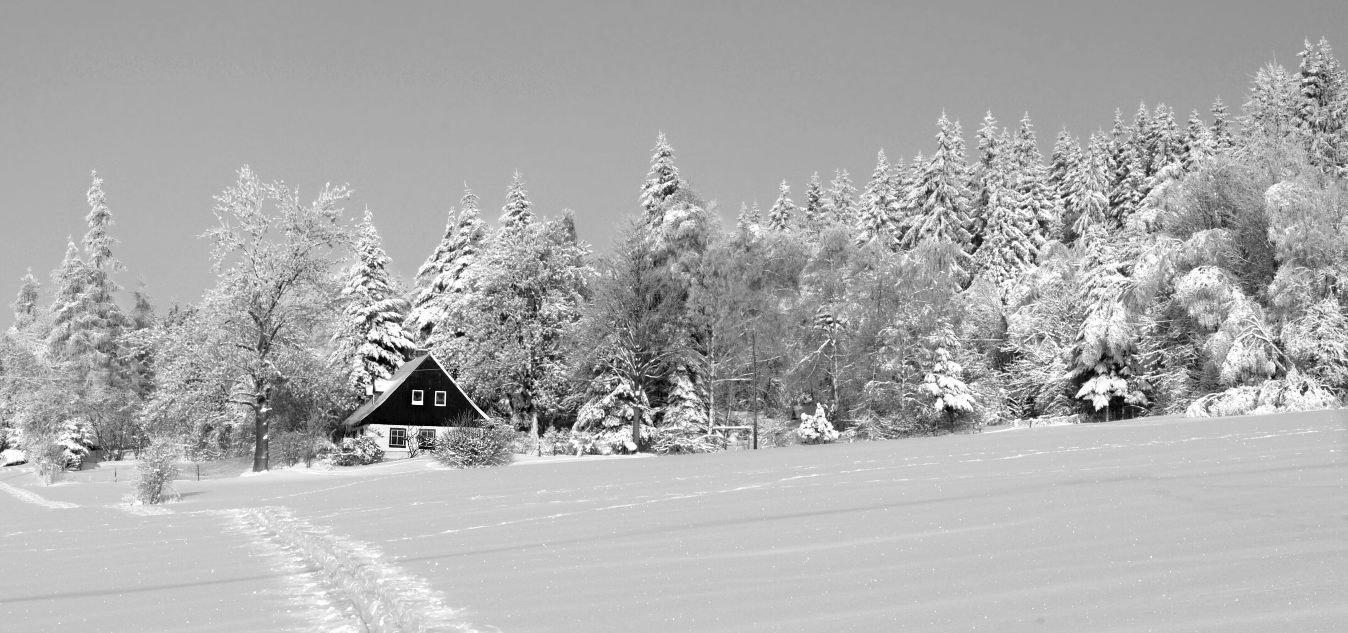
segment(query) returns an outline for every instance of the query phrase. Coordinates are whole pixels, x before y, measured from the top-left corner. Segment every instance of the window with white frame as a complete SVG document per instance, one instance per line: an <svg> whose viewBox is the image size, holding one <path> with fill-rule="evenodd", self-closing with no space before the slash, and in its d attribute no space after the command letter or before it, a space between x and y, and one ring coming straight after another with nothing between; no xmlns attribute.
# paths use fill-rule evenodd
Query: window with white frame
<svg viewBox="0 0 1348 633"><path fill-rule="evenodd" d="M436 430L424 428L419 430L418 434L419 442L419 447L422 449L430 449L434 448L434 443L436 436Z"/></svg>
<svg viewBox="0 0 1348 633"><path fill-rule="evenodd" d="M424 405L424 390L412 390L412 405Z"/></svg>
<svg viewBox="0 0 1348 633"><path fill-rule="evenodd" d="M447 402L447 391L436 391L434 395L434 402L435 406L440 407L446 406Z"/></svg>
<svg viewBox="0 0 1348 633"><path fill-rule="evenodd" d="M407 430L402 427L391 427L389 431L389 448L406 448L407 444Z"/></svg>

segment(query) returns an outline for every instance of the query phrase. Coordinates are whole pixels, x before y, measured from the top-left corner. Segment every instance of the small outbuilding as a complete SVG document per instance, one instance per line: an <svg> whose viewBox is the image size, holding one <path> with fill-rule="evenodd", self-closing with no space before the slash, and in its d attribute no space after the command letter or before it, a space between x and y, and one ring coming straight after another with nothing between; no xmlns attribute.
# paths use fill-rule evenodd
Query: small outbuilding
<svg viewBox="0 0 1348 633"><path fill-rule="evenodd" d="M440 363L430 353L424 353L403 364L388 381L376 381L370 399L342 422L341 428L349 435L366 435L374 438L385 452L407 452L409 442L416 441L421 448L429 448L434 439L448 428L479 425L487 420L486 414L466 395Z"/></svg>

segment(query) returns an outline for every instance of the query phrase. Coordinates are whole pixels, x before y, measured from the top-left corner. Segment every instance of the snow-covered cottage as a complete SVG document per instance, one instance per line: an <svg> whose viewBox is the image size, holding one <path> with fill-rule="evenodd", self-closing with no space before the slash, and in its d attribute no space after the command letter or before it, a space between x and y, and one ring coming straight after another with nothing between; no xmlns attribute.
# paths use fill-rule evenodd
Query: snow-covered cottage
<svg viewBox="0 0 1348 633"><path fill-rule="evenodd" d="M349 434L362 434L374 437L384 451L393 453L406 452L410 441L417 441L421 447L428 448L435 437L449 427L481 424L488 417L464 392L431 354L425 353L405 362L388 381L376 381L370 399L343 421L342 428Z"/></svg>

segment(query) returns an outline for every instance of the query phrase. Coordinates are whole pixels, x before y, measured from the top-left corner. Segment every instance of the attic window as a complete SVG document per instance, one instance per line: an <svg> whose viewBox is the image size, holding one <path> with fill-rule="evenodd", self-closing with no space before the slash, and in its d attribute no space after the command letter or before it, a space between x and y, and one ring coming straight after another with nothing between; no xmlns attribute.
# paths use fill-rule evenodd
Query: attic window
<svg viewBox="0 0 1348 633"><path fill-rule="evenodd" d="M412 405L424 405L424 390L412 390Z"/></svg>
<svg viewBox="0 0 1348 633"><path fill-rule="evenodd" d="M436 391L434 395L434 402L435 406L440 407L446 406L447 402L447 398L446 391Z"/></svg>

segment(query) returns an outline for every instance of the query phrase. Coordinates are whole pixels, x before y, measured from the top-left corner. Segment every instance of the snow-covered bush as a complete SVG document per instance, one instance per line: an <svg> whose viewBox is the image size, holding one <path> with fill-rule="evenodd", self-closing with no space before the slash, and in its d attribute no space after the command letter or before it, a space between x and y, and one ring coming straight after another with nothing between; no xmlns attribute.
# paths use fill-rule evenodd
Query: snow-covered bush
<svg viewBox="0 0 1348 633"><path fill-rule="evenodd" d="M322 454L333 451L337 448L325 438L306 431L283 431L272 438L271 447L274 455L284 466L291 466L302 462L307 468Z"/></svg>
<svg viewBox="0 0 1348 633"><path fill-rule="evenodd" d="M715 434L710 435L706 433L695 429L672 427L662 427L654 430L650 444L652 449L655 453L663 455L672 454L685 454L717 452L726 449L727 441L725 437Z"/></svg>
<svg viewBox="0 0 1348 633"><path fill-rule="evenodd" d="M511 448L514 434L509 427L492 425L482 427L458 427L450 428L436 440L433 452L434 457L439 463L455 468L465 468L503 466L513 462L514 454Z"/></svg>
<svg viewBox="0 0 1348 633"><path fill-rule="evenodd" d="M56 442L43 441L30 445L29 455L36 467L36 473L43 482L49 485L58 481L67 468L67 454L64 446Z"/></svg>
<svg viewBox="0 0 1348 633"><path fill-rule="evenodd" d="M1337 397L1315 379L1292 371L1283 379L1268 380L1256 386L1240 386L1199 398L1185 412L1186 417L1216 417L1279 412L1316 410L1335 408L1342 404Z"/></svg>
<svg viewBox="0 0 1348 633"><path fill-rule="evenodd" d="M542 447L546 449L548 455L566 454L570 452L574 452L571 442L571 430L554 426L548 428L541 438Z"/></svg>
<svg viewBox="0 0 1348 633"><path fill-rule="evenodd" d="M331 456L332 465L341 466L366 465L382 461L384 456L384 452L372 437L362 435L354 438L343 438L339 446L339 451Z"/></svg>
<svg viewBox="0 0 1348 633"><path fill-rule="evenodd" d="M833 442L838 439L840 435L833 425L827 418L822 408L818 408L815 415L807 413L802 414L800 424L795 432L803 444L817 444Z"/></svg>
<svg viewBox="0 0 1348 633"><path fill-rule="evenodd" d="M177 462L179 456L175 446L163 442L156 442L143 454L136 482L136 501L148 505L159 504L173 497L172 482L179 473Z"/></svg>
<svg viewBox="0 0 1348 633"><path fill-rule="evenodd" d="M6 449L0 452L0 466L7 466L26 463L27 459L25 452L19 449Z"/></svg>
<svg viewBox="0 0 1348 633"><path fill-rule="evenodd" d="M577 455L586 454L608 455L634 453L640 448L649 447L657 432L652 425L641 425L640 430L640 446L632 442L632 430L630 425L626 425L592 432L573 430L571 434L571 444Z"/></svg>
<svg viewBox="0 0 1348 633"><path fill-rule="evenodd" d="M84 460L88 455L91 446L94 446L90 425L79 419L70 419L63 424L56 439L55 443L61 447L64 453L64 468L69 469L79 470Z"/></svg>

